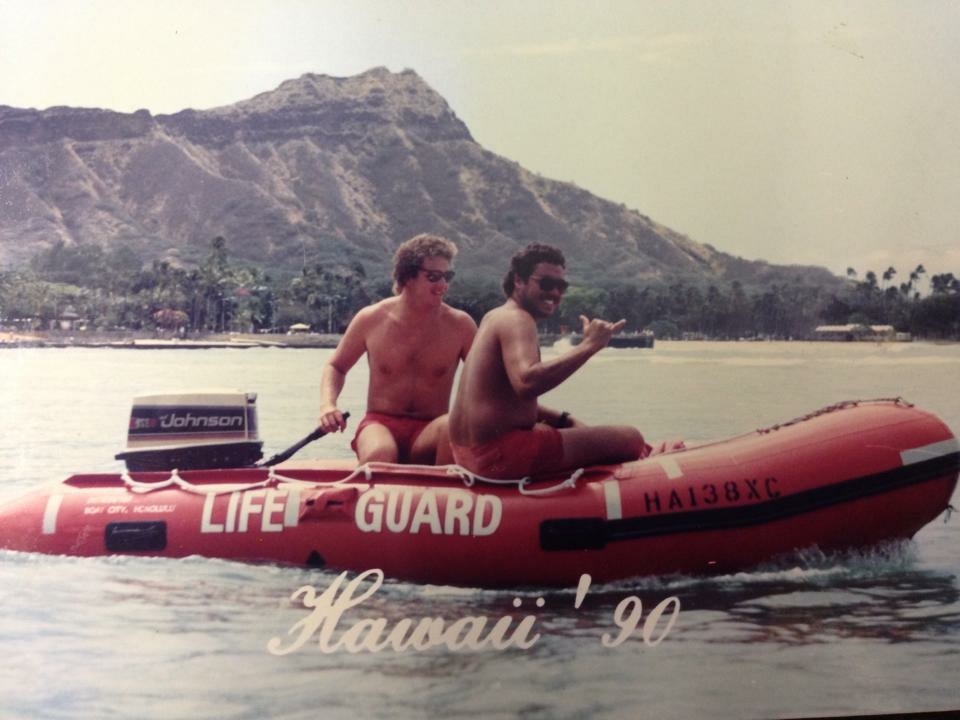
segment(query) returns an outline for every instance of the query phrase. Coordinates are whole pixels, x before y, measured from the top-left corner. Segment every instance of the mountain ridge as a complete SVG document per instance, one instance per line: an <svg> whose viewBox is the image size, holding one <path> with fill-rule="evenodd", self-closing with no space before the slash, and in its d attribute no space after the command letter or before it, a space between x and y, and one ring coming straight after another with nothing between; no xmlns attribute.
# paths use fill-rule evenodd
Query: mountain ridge
<svg viewBox="0 0 960 720"><path fill-rule="evenodd" d="M130 247L144 262L166 258L189 263L205 255L214 236L227 237L232 258L290 272L309 264L364 264L372 271L385 272L395 246L420 231L448 236L460 246L460 268L498 278L511 252L530 241L551 242L565 251L574 274L618 281L646 281L682 277L757 283L800 274L825 284L838 279L824 268L776 265L738 258L693 240L624 205L604 200L574 185L544 178L480 146L447 102L412 69L397 73L376 68L344 78L308 73L245 100L215 108L154 115L143 109L130 114L92 108L53 107L43 110L0 107L0 265L18 266L55 242Z"/></svg>

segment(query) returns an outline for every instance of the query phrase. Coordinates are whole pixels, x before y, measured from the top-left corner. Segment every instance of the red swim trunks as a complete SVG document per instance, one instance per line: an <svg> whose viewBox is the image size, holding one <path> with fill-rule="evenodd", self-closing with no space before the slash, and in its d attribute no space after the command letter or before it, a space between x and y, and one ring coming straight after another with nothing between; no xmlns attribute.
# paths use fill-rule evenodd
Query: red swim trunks
<svg viewBox="0 0 960 720"><path fill-rule="evenodd" d="M531 429L513 430L485 444L474 447L466 447L451 443L452 452L456 463L480 476L498 479L516 479L527 476L555 471L563 468L563 442L561 433L555 428L542 424L537 424Z"/></svg>
<svg viewBox="0 0 960 720"><path fill-rule="evenodd" d="M432 420L426 419L372 412L368 412L358 425L354 438L351 443L351 448L357 453L357 439L364 428L371 424L381 424L390 432L398 447L398 458L400 462L408 461L412 447L423 430Z"/></svg>

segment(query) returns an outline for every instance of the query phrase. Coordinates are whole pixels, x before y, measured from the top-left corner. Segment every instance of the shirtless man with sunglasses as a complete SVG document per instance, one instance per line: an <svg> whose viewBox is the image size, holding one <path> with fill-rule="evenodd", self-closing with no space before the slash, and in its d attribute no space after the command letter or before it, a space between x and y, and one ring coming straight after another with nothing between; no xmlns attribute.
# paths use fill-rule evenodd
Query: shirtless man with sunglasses
<svg viewBox="0 0 960 720"><path fill-rule="evenodd" d="M609 342L611 336L624 326L625 320L614 323L581 316L583 340L569 351L548 361L541 360L536 322L554 314L568 286L565 276L565 258L559 250L548 245L532 244L515 254L503 283L506 303L486 314L481 323L472 350L465 363L450 415L450 438L456 463L483 477L507 479L601 463L616 463L636 459L650 451L638 429L628 426L587 426L567 414L539 405L538 397L563 382Z"/></svg>
<svg viewBox="0 0 960 720"><path fill-rule="evenodd" d="M450 267L458 249L450 240L423 233L401 244L393 259L394 296L358 311L322 372L319 427L328 432L346 429L346 421L336 405L348 372L362 355L366 353L370 373L366 415L359 423L352 445L360 463L373 461L427 464L451 462L447 429L447 414L456 368L469 352L477 327L471 316L442 302L455 273Z"/></svg>

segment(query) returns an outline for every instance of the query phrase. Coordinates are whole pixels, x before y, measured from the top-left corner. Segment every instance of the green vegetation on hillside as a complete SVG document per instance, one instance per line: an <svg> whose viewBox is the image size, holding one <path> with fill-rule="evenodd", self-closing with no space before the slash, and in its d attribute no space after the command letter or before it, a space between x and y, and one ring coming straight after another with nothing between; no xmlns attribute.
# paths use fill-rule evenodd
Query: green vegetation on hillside
<svg viewBox="0 0 960 720"><path fill-rule="evenodd" d="M35 256L27 269L0 271L0 326L24 330L51 329L68 320L72 327L93 330L159 331L188 333L285 331L294 323L303 323L320 332L341 332L358 309L392 292L389 277L368 277L363 266L306 266L296 275L272 275L257 268L229 262L226 239L216 237L205 260L190 269L159 261L144 269L133 253L122 249L107 251L93 244L57 245ZM543 330L557 332L565 326L576 330L580 314L627 320L626 331L652 330L660 337L749 338L808 338L820 324L887 324L920 338L960 340L960 281L950 273L929 275L929 293L920 291L927 271L920 265L899 285L893 281L898 272L891 266L879 278L871 270L860 281L852 268L842 290L826 290L802 277L774 282L762 287L747 287L737 281L708 283L686 280L643 285L620 283L602 287L570 287L559 314L545 322ZM477 319L503 300L499 284L483 277L458 276L447 299Z"/></svg>

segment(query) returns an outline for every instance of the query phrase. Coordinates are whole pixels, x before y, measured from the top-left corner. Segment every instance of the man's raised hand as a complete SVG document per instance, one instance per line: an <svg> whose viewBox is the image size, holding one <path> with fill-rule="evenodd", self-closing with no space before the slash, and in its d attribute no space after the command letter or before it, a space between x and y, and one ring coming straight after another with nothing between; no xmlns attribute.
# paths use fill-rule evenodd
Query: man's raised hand
<svg viewBox="0 0 960 720"><path fill-rule="evenodd" d="M598 350L606 346L612 336L620 331L626 325L626 320L622 319L614 323L597 318L589 319L582 314L580 317L582 328L583 342L587 343L593 346Z"/></svg>

